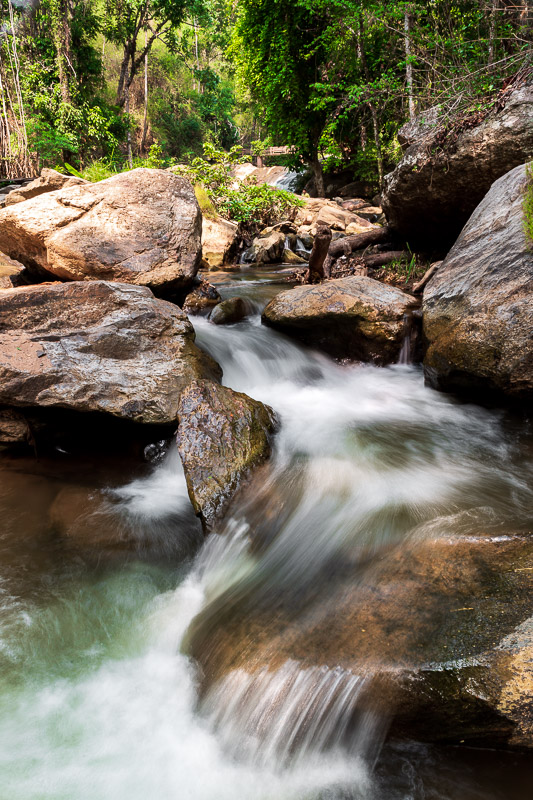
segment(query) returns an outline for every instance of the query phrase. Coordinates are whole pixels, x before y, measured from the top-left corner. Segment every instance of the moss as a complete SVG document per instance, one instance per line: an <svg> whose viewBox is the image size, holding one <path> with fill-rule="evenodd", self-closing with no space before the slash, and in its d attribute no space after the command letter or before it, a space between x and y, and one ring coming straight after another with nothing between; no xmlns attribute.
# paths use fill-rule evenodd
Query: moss
<svg viewBox="0 0 533 800"><path fill-rule="evenodd" d="M533 161L526 166L527 183L524 192L523 209L525 233L531 245L533 245Z"/></svg>
<svg viewBox="0 0 533 800"><path fill-rule="evenodd" d="M200 183L196 183L194 188L195 194L197 200L203 215L211 220L216 221L217 219L217 213L215 207L210 199L204 186Z"/></svg>

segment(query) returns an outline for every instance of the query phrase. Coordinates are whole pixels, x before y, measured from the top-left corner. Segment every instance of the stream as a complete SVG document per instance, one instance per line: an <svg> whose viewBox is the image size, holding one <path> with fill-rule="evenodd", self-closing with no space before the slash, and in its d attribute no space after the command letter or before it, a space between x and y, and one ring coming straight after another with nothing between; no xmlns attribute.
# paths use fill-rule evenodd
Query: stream
<svg viewBox="0 0 533 800"><path fill-rule="evenodd" d="M384 368L355 364L339 364L261 325L259 311L283 286L275 273L247 271L212 276L223 297L239 294L248 300L253 315L237 325L217 327L200 317L193 318L198 344L222 364L224 384L273 406L281 422L271 463L261 487L245 493L221 527L204 541L189 502L183 472L173 442L153 445L150 464L141 458L57 452L45 457L4 457L0 462L0 800L335 800L530 800L533 777L533 755L385 740L390 720L380 712L362 714L355 728L351 722L366 675L322 665L319 651L310 651L308 664L297 658L270 659L278 628L266 631L262 619L289 621L296 644L322 612L329 594L344 582L347 562L361 582L384 553L400 550L423 530L459 524L464 533L528 531L533 482L531 435L503 412L457 402L424 386L421 369L407 363ZM265 660L251 673L238 661L204 687L203 675L189 651L209 653L213 632L245 604L250 627L230 632L245 654L260 640Z"/></svg>

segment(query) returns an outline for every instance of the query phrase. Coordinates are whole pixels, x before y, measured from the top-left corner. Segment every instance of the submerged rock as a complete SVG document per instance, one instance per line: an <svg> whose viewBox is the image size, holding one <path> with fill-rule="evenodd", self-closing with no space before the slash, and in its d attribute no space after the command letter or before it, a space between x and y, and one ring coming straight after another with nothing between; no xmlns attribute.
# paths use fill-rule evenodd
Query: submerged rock
<svg viewBox="0 0 533 800"><path fill-rule="evenodd" d="M382 203L389 225L413 242L449 246L496 179L533 157L533 82L519 88L509 88L501 99L501 104L480 123L471 127L466 127L455 134L452 129L442 144L437 138L447 124L440 120L437 108L421 114L416 124L410 123L401 130L398 137L407 148L403 157L393 172L385 177Z"/></svg>
<svg viewBox="0 0 533 800"><path fill-rule="evenodd" d="M90 183L82 178L69 175L65 175L53 169L43 168L40 177L9 193L5 201L6 206L13 205L43 194L60 189Z"/></svg>
<svg viewBox="0 0 533 800"><path fill-rule="evenodd" d="M64 188L0 210L0 249L41 276L53 276L62 280L109 280L148 286L158 290L167 290L185 287L191 284L198 269L201 256L201 213L192 187L188 181L167 171L139 168L97 183Z"/></svg>
<svg viewBox="0 0 533 800"><path fill-rule="evenodd" d="M248 311L246 302L240 297L232 297L223 301L216 306L211 313L209 318L211 323L218 325L232 324L238 322L246 317Z"/></svg>
<svg viewBox="0 0 533 800"><path fill-rule="evenodd" d="M367 277L347 277L312 286L302 286L280 293L268 304L263 313L263 322L310 345L317 347L334 356L373 361L382 364L393 362L398 358L404 336L404 317L408 310L417 305L417 301L400 290Z"/></svg>
<svg viewBox="0 0 533 800"><path fill-rule="evenodd" d="M236 491L250 477L252 470L268 458L271 451L271 438L275 428L275 416L270 408L246 395L205 380L192 383L181 395L178 411L179 423L177 438L177 445L184 469L190 498L196 513L201 519L205 529L209 530L224 513Z"/></svg>
<svg viewBox="0 0 533 800"><path fill-rule="evenodd" d="M184 388L195 379L206 377L220 378L221 372L217 364L194 345L194 331L184 312L168 302L156 299L147 287L137 287L100 281L44 284L0 292L0 403L8 406L34 408L55 408L85 412L100 412L129 421L156 424L173 424L177 418L179 397Z"/></svg>
<svg viewBox="0 0 533 800"><path fill-rule="evenodd" d="M521 400L533 394L533 245L526 237L523 210L523 196L527 181L525 166L519 166L494 183L490 191L471 217L453 248L425 288L423 299L424 333L429 345L424 362L426 378L430 384L441 389L474 393L496 392Z"/></svg>

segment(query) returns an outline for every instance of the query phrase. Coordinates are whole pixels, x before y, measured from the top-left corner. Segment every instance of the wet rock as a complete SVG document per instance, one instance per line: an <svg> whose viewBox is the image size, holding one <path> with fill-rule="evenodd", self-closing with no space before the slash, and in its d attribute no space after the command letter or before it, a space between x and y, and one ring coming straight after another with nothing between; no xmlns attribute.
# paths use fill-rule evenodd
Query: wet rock
<svg viewBox="0 0 533 800"><path fill-rule="evenodd" d="M412 243L448 246L453 242L473 211L483 198L494 181L515 167L528 161L533 155L533 128L531 124L533 109L533 83L519 88L509 88L502 100L503 106L491 113L484 121L457 134L451 133L443 144L435 140L445 123L440 121L437 109L423 113L414 126L411 122L398 136L407 148L403 157L393 172L385 177L382 204L390 226L397 230Z"/></svg>
<svg viewBox="0 0 533 800"><path fill-rule="evenodd" d="M268 459L271 451L271 438L275 428L275 416L270 408L246 395L221 386L211 381L195 381L182 393L178 407L179 424L177 436L178 449L184 468L190 498L196 513L200 516L205 529L209 530L224 513L235 493L250 476L253 469Z"/></svg>
<svg viewBox="0 0 533 800"><path fill-rule="evenodd" d="M237 251L238 237L236 224L218 217L215 221L204 215L202 229L202 254L203 258L207 263L209 268L213 269L229 263L234 260Z"/></svg>
<svg viewBox="0 0 533 800"><path fill-rule="evenodd" d="M294 250L285 249L283 253L282 259L282 263L286 264L295 265L300 265L306 263L306 259L304 258L296 252L292 251Z"/></svg>
<svg viewBox="0 0 533 800"><path fill-rule="evenodd" d="M243 259L248 263L280 263L282 259L285 246L285 235L279 231L268 229L253 241L252 245L246 252Z"/></svg>
<svg viewBox="0 0 533 800"><path fill-rule="evenodd" d="M471 217L453 248L425 288L423 297L424 333L429 345L424 361L425 375L430 384L442 389L473 394L494 392L511 398L524 399L533 393L533 255L531 243L526 238L523 215L523 194L526 183L526 168L520 165L497 181Z"/></svg>
<svg viewBox="0 0 533 800"><path fill-rule="evenodd" d="M334 356L373 361L382 364L394 362L398 358L404 335L404 316L408 310L417 304L414 299L400 290L366 277L348 277L330 281L316 286L302 286L280 293L268 304L263 313L263 322L310 345L317 347Z"/></svg>
<svg viewBox="0 0 533 800"><path fill-rule="evenodd" d="M200 314L203 312L208 312L221 301L220 295L216 288L207 281L203 280L190 292L186 296L183 306L183 310L188 314Z"/></svg>
<svg viewBox="0 0 533 800"><path fill-rule="evenodd" d="M414 537L407 547L384 551L368 565L344 552L340 563L327 565L322 578L296 590L260 580L253 590L250 581L236 582L228 593L218 598L195 620L188 643L202 666L205 692L238 670L250 675L281 670L288 662L306 670L312 667L365 678L365 687L358 699L355 713L381 716L393 736L432 742L494 746L510 745L533 748L532 700L531 689L533 654L533 577L530 568L533 546L530 536L519 534L499 535Z"/></svg>
<svg viewBox="0 0 533 800"><path fill-rule="evenodd" d="M184 312L174 305L155 298L147 287L138 287L100 281L44 284L0 292L0 403L21 408L57 409L86 412L99 412L129 421L156 424L173 424L176 419L180 393L194 379L206 377L220 378L221 372L218 365L194 345L194 331Z"/></svg>
<svg viewBox="0 0 533 800"><path fill-rule="evenodd" d="M41 276L53 276L62 280L109 280L149 286L159 291L182 288L191 284L198 269L201 256L201 213L191 185L188 181L167 171L141 168L117 175L95 184L85 184L48 193L0 210L0 249Z"/></svg>
<svg viewBox="0 0 533 800"><path fill-rule="evenodd" d="M246 303L241 297L233 297L225 300L218 304L212 311L209 319L213 324L220 325L232 324L238 322L246 317L248 311Z"/></svg>
<svg viewBox="0 0 533 800"><path fill-rule="evenodd" d="M49 192L64 188L69 188L73 186L90 183L82 178L69 175L65 175L53 169L44 168L41 172L40 177L9 193L5 201L6 206L13 205L40 195Z"/></svg>
<svg viewBox="0 0 533 800"><path fill-rule="evenodd" d="M22 412L9 408L0 408L0 446L8 447L17 444L24 444L28 443L31 437L31 432L26 418Z"/></svg>

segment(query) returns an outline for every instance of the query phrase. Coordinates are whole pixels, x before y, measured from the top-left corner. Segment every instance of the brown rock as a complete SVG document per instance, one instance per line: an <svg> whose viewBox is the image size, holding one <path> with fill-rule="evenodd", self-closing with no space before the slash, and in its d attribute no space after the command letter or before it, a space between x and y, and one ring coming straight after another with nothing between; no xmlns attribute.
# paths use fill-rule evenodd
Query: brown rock
<svg viewBox="0 0 533 800"><path fill-rule="evenodd" d="M210 529L225 511L238 488L249 478L253 469L269 457L271 449L271 439L275 426L275 416L270 408L244 394L239 393L210 381L195 381L182 393L178 407L179 424L177 436L178 450L184 467L190 499L206 530Z"/></svg>
<svg viewBox="0 0 533 800"><path fill-rule="evenodd" d="M149 286L158 290L179 288L189 285L196 274L201 256L201 215L192 187L186 180L167 171L142 168L114 176L102 182L64 188L0 210L0 249L41 275L52 275L64 280L98 280L103 279Z"/></svg>
<svg viewBox="0 0 533 800"><path fill-rule="evenodd" d="M240 297L232 297L223 301L216 306L211 313L209 318L211 323L218 325L233 324L245 318L248 312L248 308L246 302Z"/></svg>
<svg viewBox="0 0 533 800"><path fill-rule="evenodd" d="M26 273L25 267L20 263L11 259L3 253L0 253L0 289L10 289L24 284L26 281L24 280Z"/></svg>
<svg viewBox="0 0 533 800"><path fill-rule="evenodd" d="M220 377L220 367L194 345L194 331L184 312L174 305L155 298L148 288L97 281L33 286L3 291L0 296L0 403L17 407L59 408L87 412L101 412L130 421L158 424L172 424L176 420L180 393L193 380L203 377Z"/></svg>
<svg viewBox="0 0 533 800"><path fill-rule="evenodd" d="M183 310L188 314L199 314L203 312L207 312L222 301L219 293L216 288L207 281L203 280L190 292L186 296L183 306Z"/></svg>
<svg viewBox="0 0 533 800"><path fill-rule="evenodd" d="M254 239L252 245L245 253L243 258L248 263L280 263L282 259L285 248L285 235L279 231L269 228L262 234Z"/></svg>
<svg viewBox="0 0 533 800"><path fill-rule="evenodd" d="M398 358L404 335L404 316L410 308L417 304L416 300L398 289L366 277L348 277L330 281L316 286L302 286L280 293L268 304L263 313L263 322L306 343L324 350L334 356L374 361L381 364L393 362Z"/></svg>
<svg viewBox="0 0 533 800"><path fill-rule="evenodd" d="M5 206L13 205L40 195L49 192L64 188L66 189L77 185L90 183L82 178L69 175L65 175L53 169L45 168L41 172L41 176L20 188L10 192L5 201Z"/></svg>
<svg viewBox="0 0 533 800"><path fill-rule="evenodd" d="M471 217L453 248L425 288L423 297L424 333L429 345L424 362L426 378L434 387L471 394L480 392L485 396L491 392L522 400L530 398L533 393L533 249L525 234L523 210L523 195L527 180L525 166L519 166L497 181Z"/></svg>
<svg viewBox="0 0 533 800"><path fill-rule="evenodd" d="M204 215L202 229L202 252L203 258L207 263L209 268L216 268L230 262L234 259L236 254L238 237L237 232L237 225L221 218L214 220Z"/></svg>

